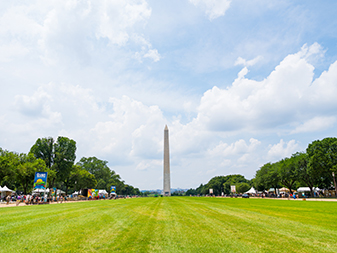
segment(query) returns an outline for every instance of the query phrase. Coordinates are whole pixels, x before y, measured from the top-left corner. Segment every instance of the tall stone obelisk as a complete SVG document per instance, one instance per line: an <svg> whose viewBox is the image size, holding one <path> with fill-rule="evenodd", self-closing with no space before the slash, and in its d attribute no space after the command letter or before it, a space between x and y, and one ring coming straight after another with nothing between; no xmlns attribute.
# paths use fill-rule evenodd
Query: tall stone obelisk
<svg viewBox="0 0 337 253"><path fill-rule="evenodd" d="M166 124L164 131L164 172L163 191L163 195L166 196L171 196L171 195L170 186L171 188L170 181L170 165L169 146L169 133L167 125Z"/></svg>

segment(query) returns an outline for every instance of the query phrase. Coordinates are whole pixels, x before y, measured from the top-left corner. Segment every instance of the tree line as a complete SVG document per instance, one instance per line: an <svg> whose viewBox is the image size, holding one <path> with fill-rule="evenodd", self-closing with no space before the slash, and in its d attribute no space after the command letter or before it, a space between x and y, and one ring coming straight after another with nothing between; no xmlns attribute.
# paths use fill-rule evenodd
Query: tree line
<svg viewBox="0 0 337 253"><path fill-rule="evenodd" d="M254 184L258 190L264 190L270 188L278 188L283 186L288 188L292 194L292 189L296 189L301 186L309 187L312 196L313 196L314 188L317 187L321 189L335 189L337 195L336 183L334 175L337 171L337 138L330 138L332 137L321 140L317 140L308 145L306 152L298 152L289 157L273 163L264 164L256 173Z"/></svg>
<svg viewBox="0 0 337 253"><path fill-rule="evenodd" d="M337 196L337 190L335 176L337 173L337 138L331 137L321 140L317 140L308 145L306 152L298 152L287 158L285 158L273 163L270 162L265 164L258 169L254 178L250 180L245 179L243 175L238 175L218 176L213 178L205 185L201 184L198 188L188 190L185 195L204 195L209 193L209 189L213 189L213 194L217 195L225 194L230 194L230 185L236 185L236 192L241 193L248 191L252 187L259 191L269 190L271 188L275 189L285 187L289 189L291 193L300 186L309 187L311 196L313 196L315 186L321 189L334 189Z"/></svg>
<svg viewBox="0 0 337 253"><path fill-rule="evenodd" d="M139 189L125 183L115 171L110 169L107 165L108 162L99 159L95 157L83 157L75 165L76 153L76 142L66 137L59 136L56 140L50 137L37 139L35 143L31 148L28 154L12 152L0 148L0 185L8 187L22 192L26 194L32 190L35 172L48 172L48 188L56 187L65 191L67 196L69 190L74 191L87 188L104 189L109 192L111 184L116 186L116 190L119 195L141 195Z"/></svg>
<svg viewBox="0 0 337 253"><path fill-rule="evenodd" d="M241 175L238 174L236 175L218 176L214 177L206 184L205 185L201 184L198 188L194 189L190 189L184 194L188 196L191 195L204 195L209 194L209 190L212 189L214 195L220 195L223 193L222 192L228 196L231 192L231 186L234 185L236 186L236 191L237 193L241 193L245 192L249 190L252 184L252 181L245 178Z"/></svg>

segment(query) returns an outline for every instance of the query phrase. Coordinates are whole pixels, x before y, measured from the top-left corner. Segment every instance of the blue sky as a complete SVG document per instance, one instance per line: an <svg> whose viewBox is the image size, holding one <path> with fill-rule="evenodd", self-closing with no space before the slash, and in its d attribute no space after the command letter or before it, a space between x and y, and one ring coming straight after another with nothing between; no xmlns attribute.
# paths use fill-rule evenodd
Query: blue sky
<svg viewBox="0 0 337 253"><path fill-rule="evenodd" d="M151 0L77 1L42 1L28 1L2 2L0 10L0 147L13 151L27 153L37 138L66 136L77 141L77 158L95 156L109 162L109 167L119 173L126 182L142 189L162 188L163 161L163 131L166 123L170 131L171 165L171 182L173 188L195 188L214 176L240 173L249 178L254 177L256 170L265 163L273 162L305 149L312 141L335 135L337 111L337 20L335 16L337 1L182 0L162 1Z"/></svg>

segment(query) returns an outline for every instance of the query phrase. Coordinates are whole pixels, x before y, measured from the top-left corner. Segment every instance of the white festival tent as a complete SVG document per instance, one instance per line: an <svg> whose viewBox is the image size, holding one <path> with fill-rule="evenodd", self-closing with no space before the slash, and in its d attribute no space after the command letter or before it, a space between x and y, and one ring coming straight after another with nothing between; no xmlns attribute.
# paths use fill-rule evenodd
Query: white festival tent
<svg viewBox="0 0 337 253"><path fill-rule="evenodd" d="M105 190L99 190L99 194L102 195L108 195L108 192Z"/></svg>
<svg viewBox="0 0 337 253"><path fill-rule="evenodd" d="M16 191L10 190L7 186L1 187L0 185L1 198L4 198L7 194L7 192L11 192L12 193Z"/></svg>
<svg viewBox="0 0 337 253"><path fill-rule="evenodd" d="M33 195L35 193L45 193L43 192L50 193L48 192L50 191L48 187L46 190L42 189L36 189L32 191ZM65 193L65 192L59 189L57 189L57 194L61 194L60 193L62 194Z"/></svg>
<svg viewBox="0 0 337 253"><path fill-rule="evenodd" d="M251 189L244 193L247 194L256 194L256 189L255 191L254 187L251 187Z"/></svg>
<svg viewBox="0 0 337 253"><path fill-rule="evenodd" d="M297 190L297 192L310 192L310 188L308 187L299 187ZM313 188L314 193L315 192L320 191L320 189L318 188Z"/></svg>
<svg viewBox="0 0 337 253"><path fill-rule="evenodd" d="M3 192L16 192L12 190L11 190L6 186L5 185L2 189L0 186L0 191Z"/></svg>

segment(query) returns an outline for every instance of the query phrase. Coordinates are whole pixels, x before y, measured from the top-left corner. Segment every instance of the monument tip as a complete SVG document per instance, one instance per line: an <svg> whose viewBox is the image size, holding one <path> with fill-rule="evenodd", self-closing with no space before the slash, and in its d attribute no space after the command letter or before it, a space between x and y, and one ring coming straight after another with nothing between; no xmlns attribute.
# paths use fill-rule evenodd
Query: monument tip
<svg viewBox="0 0 337 253"><path fill-rule="evenodd" d="M167 124L166 126L165 124L165 129L163 130L168 130Z"/></svg>

